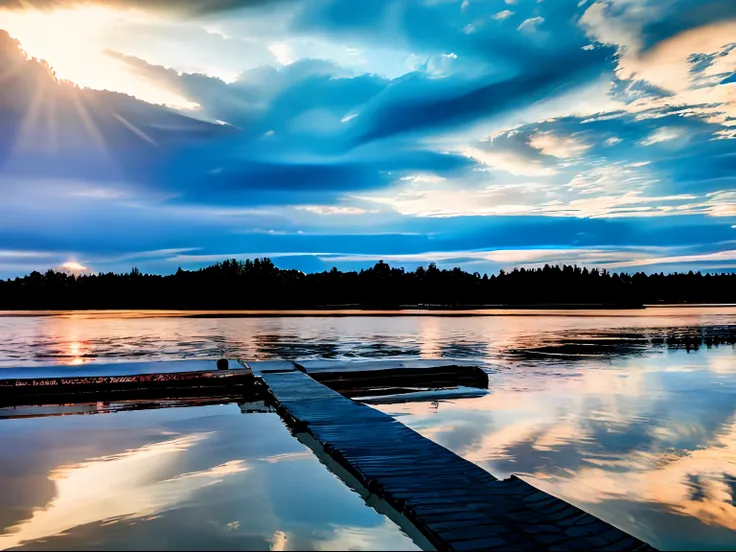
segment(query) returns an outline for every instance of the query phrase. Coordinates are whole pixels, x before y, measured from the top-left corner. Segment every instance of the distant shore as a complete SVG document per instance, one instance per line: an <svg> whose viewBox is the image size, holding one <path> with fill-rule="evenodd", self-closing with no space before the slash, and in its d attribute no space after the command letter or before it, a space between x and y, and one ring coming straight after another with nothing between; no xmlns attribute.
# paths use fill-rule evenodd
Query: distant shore
<svg viewBox="0 0 736 552"><path fill-rule="evenodd" d="M13 310L0 310L0 318L9 317L65 317L118 318L191 318L195 319L220 318L276 318L319 317L480 317L507 316L547 316L559 313L568 316L592 316L616 313L654 311L659 309L700 308L734 308L735 304L692 304L668 304L646 305L628 307L599 305L573 305L503 306L424 308L342 308L336 306L308 309L80 309L59 309L49 310L35 309Z"/></svg>
<svg viewBox="0 0 736 552"><path fill-rule="evenodd" d="M522 268L490 274L468 273L457 267L450 270L438 268L433 264L410 271L393 267L381 261L371 268L348 272L336 270L307 274L289 269L279 269L268 258L242 261L230 260L192 271L180 269L169 275L145 274L134 268L129 273L72 275L51 270L45 273L34 272L24 277L0 281L0 310L125 309L165 309L210 312L258 311L264 315L298 310L315 314L338 311L344 314L363 314L369 310L381 311L383 315L419 313L477 313L488 310L521 311L641 310L648 304L691 304L736 303L736 273L715 273L627 274L567 265L528 269Z"/></svg>

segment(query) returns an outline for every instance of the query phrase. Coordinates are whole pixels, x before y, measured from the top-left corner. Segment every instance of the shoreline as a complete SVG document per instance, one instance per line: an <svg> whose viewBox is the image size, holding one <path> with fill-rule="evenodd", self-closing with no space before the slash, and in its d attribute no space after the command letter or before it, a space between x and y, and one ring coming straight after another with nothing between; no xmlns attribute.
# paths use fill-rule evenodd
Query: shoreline
<svg viewBox="0 0 736 552"><path fill-rule="evenodd" d="M631 313L655 312L661 309L734 308L735 304L678 303L634 306L600 305L566 305L562 304L441 307L420 308L412 307L378 309L334 306L308 309L78 309L32 309L0 310L0 318L23 317L70 317L161 318L264 318L317 317L461 317L524 316L553 316L559 313L568 316L598 316L610 313L615 316Z"/></svg>

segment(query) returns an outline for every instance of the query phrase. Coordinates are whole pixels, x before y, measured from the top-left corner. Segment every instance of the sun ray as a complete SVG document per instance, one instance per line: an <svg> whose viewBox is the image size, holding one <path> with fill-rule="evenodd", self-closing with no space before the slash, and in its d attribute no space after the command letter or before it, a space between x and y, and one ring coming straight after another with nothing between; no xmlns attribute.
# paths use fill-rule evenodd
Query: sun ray
<svg viewBox="0 0 736 552"><path fill-rule="evenodd" d="M123 61L112 59L106 52L110 49L109 32L128 24L157 22L161 18L143 9L104 6L81 3L73 6L58 6L43 10L29 6L24 10L9 10L0 8L3 29L19 42L27 57L45 60L53 69L59 80L70 80L80 87L121 92L149 102L185 110L197 109L198 105L187 98L164 88L142 75L136 74ZM7 78L3 70L0 78Z"/></svg>
<svg viewBox="0 0 736 552"><path fill-rule="evenodd" d="M108 146L107 142L97 126L84 103L80 90L71 88L69 96L82 123L89 134L92 138L96 147L105 152L108 152Z"/></svg>
<svg viewBox="0 0 736 552"><path fill-rule="evenodd" d="M137 136L143 140L149 143L154 146L158 147L159 144L149 136L143 131L135 125L118 113L114 113L114 117L122 124Z"/></svg>
<svg viewBox="0 0 736 552"><path fill-rule="evenodd" d="M37 147L36 136L35 130L37 129L40 119L45 107L44 102L47 90L45 83L40 83L34 90L19 129L16 141L14 145L14 150Z"/></svg>
<svg viewBox="0 0 736 552"><path fill-rule="evenodd" d="M54 152L58 152L58 148L59 144L58 139L58 95L53 93L46 104L46 136L48 141L49 149Z"/></svg>

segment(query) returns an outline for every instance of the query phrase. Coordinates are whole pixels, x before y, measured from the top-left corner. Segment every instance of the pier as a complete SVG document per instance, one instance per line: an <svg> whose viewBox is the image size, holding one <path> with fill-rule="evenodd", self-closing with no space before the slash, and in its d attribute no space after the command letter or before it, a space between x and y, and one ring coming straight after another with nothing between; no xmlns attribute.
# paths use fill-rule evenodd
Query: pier
<svg viewBox="0 0 736 552"><path fill-rule="evenodd" d="M62 404L75 396L78 403L103 397L145 398L219 394L247 401L262 399L277 411L296 438L306 444L333 472L362 495L366 503L392 519L423 548L452 551L485 550L531 550L570 551L596 549L622 551L654 551L648 544L556 497L538 489L515 475L501 481L485 470L428 439L388 415L361 403L360 397L411 396L412 392L442 388L459 390L462 394L489 384L485 372L476 366L446 361L380 362L358 363L326 361L295 363L283 361L251 362L230 361L231 370L213 371L214 361L180 361L37 368L3 369L0 373L0 406Z"/></svg>
<svg viewBox="0 0 736 552"><path fill-rule="evenodd" d="M308 433L324 452L372 494L376 495L409 520L437 550L530 550L571 551L591 549L653 551L652 547L605 522L573 506L530 485L516 476L501 481L481 468L419 434L388 415L349 399L315 380L303 371L284 365L281 370L272 368L259 372L279 413L295 433ZM258 365L253 363L254 373L259 374Z"/></svg>

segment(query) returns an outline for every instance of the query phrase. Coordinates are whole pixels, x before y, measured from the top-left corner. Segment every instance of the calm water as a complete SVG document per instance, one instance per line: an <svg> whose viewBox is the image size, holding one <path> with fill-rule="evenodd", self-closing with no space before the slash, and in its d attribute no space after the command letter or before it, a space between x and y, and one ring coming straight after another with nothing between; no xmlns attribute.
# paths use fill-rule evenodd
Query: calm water
<svg viewBox="0 0 736 552"><path fill-rule="evenodd" d="M236 404L77 416L0 420L0 549L41 550L376 550L419 550L414 543L386 518L374 511L318 462L314 455L290 435L276 414L242 414Z"/></svg>
<svg viewBox="0 0 736 552"><path fill-rule="evenodd" d="M190 313L58 313L51 316L0 316L0 367L54 363L69 364L192 357L301 358L453 357L483 360L491 371L491 394L483 398L379 407L435 440L502 477L513 472L663 549L733 549L736 544L736 353L732 344L736 322L736 308L660 308L637 311L516 312L500 311L487 316L298 316L192 317ZM218 490L221 500L239 504L236 487L223 480ZM47 498L53 496L50 463L43 474ZM56 449L39 445L35 449L52 464ZM97 451L80 449L77 461L101 455ZM192 507L208 511L206 499L191 498ZM80 425L77 438L89 443L86 426ZM712 346L693 347L704 335ZM234 417L236 429L243 425L243 415ZM0 461L5 466L9 452L3 452ZM119 414L81 418L115 418ZM203 444L202 461L210 459ZM296 464L284 462L285 473ZM268 531L286 531L272 524ZM134 427L129 438L139 438Z"/></svg>

